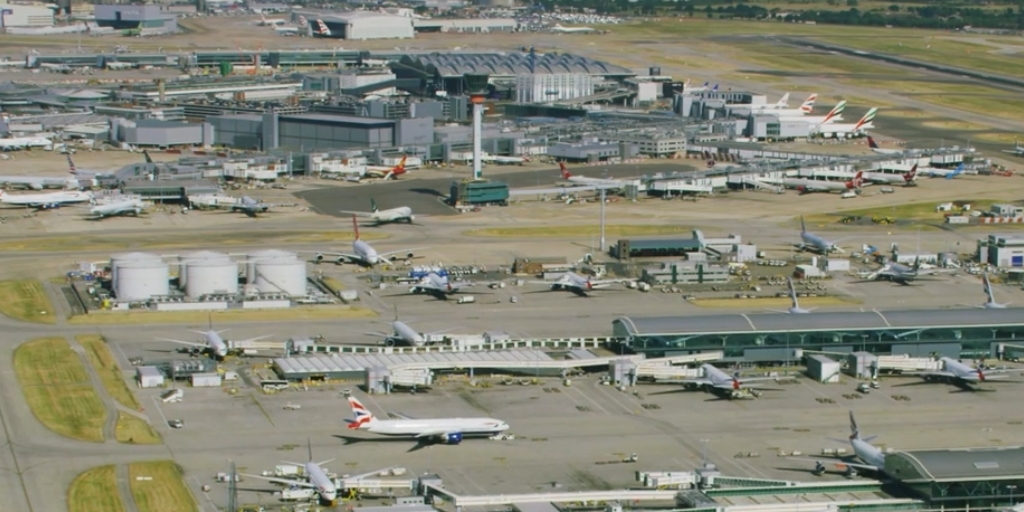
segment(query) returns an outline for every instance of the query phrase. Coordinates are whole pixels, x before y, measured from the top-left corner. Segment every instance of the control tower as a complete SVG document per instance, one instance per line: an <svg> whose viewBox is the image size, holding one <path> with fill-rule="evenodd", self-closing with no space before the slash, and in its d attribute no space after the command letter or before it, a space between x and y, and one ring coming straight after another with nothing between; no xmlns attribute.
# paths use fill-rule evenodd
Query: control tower
<svg viewBox="0 0 1024 512"><path fill-rule="evenodd" d="M474 74L466 73L464 77L466 87L465 91L469 94L472 106L473 132L473 179L478 180L482 179L481 165L482 149L482 122L484 103L488 91L488 87L489 74Z"/></svg>

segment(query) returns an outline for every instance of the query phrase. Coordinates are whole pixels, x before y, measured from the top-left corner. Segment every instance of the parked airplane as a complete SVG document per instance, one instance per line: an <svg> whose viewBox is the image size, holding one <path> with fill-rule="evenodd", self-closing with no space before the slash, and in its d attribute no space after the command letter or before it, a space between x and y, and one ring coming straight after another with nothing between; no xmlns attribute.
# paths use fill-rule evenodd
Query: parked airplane
<svg viewBox="0 0 1024 512"><path fill-rule="evenodd" d="M878 108L871 108L858 122L853 124L847 123L836 123L824 122L818 125L817 134L823 137L845 138L859 135L874 128L873 120L877 114Z"/></svg>
<svg viewBox="0 0 1024 512"><path fill-rule="evenodd" d="M563 162L559 162L562 178L571 183L592 186L596 188L603 188L612 189L623 188L625 184L623 180L612 179L592 178L581 176L573 176L568 170Z"/></svg>
<svg viewBox="0 0 1024 512"><path fill-rule="evenodd" d="M885 149L880 147L874 140L871 136L868 136L867 139L868 144L871 151L878 154L891 155L899 155L904 153L905 151L901 149Z"/></svg>
<svg viewBox="0 0 1024 512"><path fill-rule="evenodd" d="M847 102L844 100L835 105L825 116L809 116L802 110L798 112L781 111L777 114L780 120L800 120L812 124L830 124L843 118L841 114L845 109Z"/></svg>
<svg viewBox="0 0 1024 512"><path fill-rule="evenodd" d="M392 332L367 332L363 334L384 337L384 344L387 346L393 346L397 344L418 347L423 346L427 344L427 336L445 333L452 329L448 329L426 333L420 333L406 324L398 319L397 311L396 309L395 319L390 324Z"/></svg>
<svg viewBox="0 0 1024 512"><path fill-rule="evenodd" d="M470 281L452 282L447 276L442 277L432 272L430 272L410 288L409 293L414 294L428 294L442 300L446 299L450 295L459 293L465 288L478 284Z"/></svg>
<svg viewBox="0 0 1024 512"><path fill-rule="evenodd" d="M0 203L8 204L18 206L26 206L39 209L47 209L58 208L66 204L85 202L91 201L94 198L92 192L86 191L74 191L66 190L58 192L39 194L28 194L12 195L0 190Z"/></svg>
<svg viewBox="0 0 1024 512"><path fill-rule="evenodd" d="M751 113L756 113L776 115L784 117L801 117L813 112L813 107L817 98L817 94L811 94L800 107L793 109L785 108L788 103L789 94L787 93L775 104L758 106L751 109Z"/></svg>
<svg viewBox="0 0 1024 512"><path fill-rule="evenodd" d="M965 168L965 164L961 162L958 167L952 170L939 169L935 168L929 170L926 174L930 177L935 178L942 177L946 179L953 179L962 174Z"/></svg>
<svg viewBox="0 0 1024 512"><path fill-rule="evenodd" d="M492 155L485 153L481 155L481 161L488 163L496 163L500 165L520 165L525 162L529 162L529 159L524 157Z"/></svg>
<svg viewBox="0 0 1024 512"><path fill-rule="evenodd" d="M730 375L710 364L704 364L700 367L704 376L700 378L676 380L670 381L681 383L686 389L702 389L719 397L731 399L747 397L760 387L756 382L777 380L771 377L740 378L738 374Z"/></svg>
<svg viewBox="0 0 1024 512"><path fill-rule="evenodd" d="M33 190L42 190L45 188L52 188L71 189L78 188L80 182L73 178L57 178L39 177L17 176L0 176L0 185L5 187L18 186Z"/></svg>
<svg viewBox="0 0 1024 512"><path fill-rule="evenodd" d="M97 220L108 217L120 215L130 215L137 216L144 211L145 205L140 199L133 198L120 200L104 204L97 204L90 209L90 214L92 218Z"/></svg>
<svg viewBox="0 0 1024 512"><path fill-rule="evenodd" d="M548 285L550 287L548 291L569 291L579 296L585 297L588 296L588 292L599 289L606 288L612 284L620 283L622 280L603 280L595 281L589 276L584 277L573 272L567 272L555 281L531 281L526 284Z"/></svg>
<svg viewBox="0 0 1024 512"><path fill-rule="evenodd" d="M1022 370L1008 369L993 369L983 370L980 366L972 367L950 357L941 357L942 369L937 370L914 372L903 372L903 375L921 376L925 382L940 382L952 384L966 390L973 390L972 385L984 382L1009 383L1014 381L1002 380L1009 377L1008 373L1020 373Z"/></svg>
<svg viewBox="0 0 1024 512"><path fill-rule="evenodd" d="M307 441L309 460L305 463L285 462L303 468L303 475L306 480L282 478L248 474L244 476L260 479L284 485L313 488L323 503L333 506L337 499L337 487L334 481L327 475L322 466L334 460L330 459L318 462L314 462L310 443Z"/></svg>
<svg viewBox="0 0 1024 512"><path fill-rule="evenodd" d="M206 353L212 356L216 359L223 359L229 354L230 350L226 341L222 338L221 334L227 330L217 331L213 330L211 318L208 330L204 331L190 331L199 334L203 337L203 342L193 342L173 339L157 338L162 341L166 341L191 346L194 353ZM273 336L272 334L258 337L236 342L242 344L260 340Z"/></svg>
<svg viewBox="0 0 1024 512"><path fill-rule="evenodd" d="M53 146L53 142L49 139L38 137L17 137L13 138L0 138L0 151L6 151L21 150L33 148L42 148L52 150Z"/></svg>
<svg viewBox="0 0 1024 512"><path fill-rule="evenodd" d="M864 181L863 172L859 171L852 180L844 181L837 181L819 180L803 178L783 178L780 183L787 188L793 188L797 190L802 194L821 192L831 192L838 191L842 192L859 189L863 185ZM762 179L762 181L769 182L774 181L769 179Z"/></svg>
<svg viewBox="0 0 1024 512"><path fill-rule="evenodd" d="M339 211L342 213L372 219L377 225L386 223L403 222L412 224L415 218L410 207L404 206L383 210L379 210L373 198L370 199L371 207L371 212Z"/></svg>
<svg viewBox="0 0 1024 512"><path fill-rule="evenodd" d="M278 205L256 200L248 196L243 196L234 204L230 205L230 212L243 212L246 216L255 217L260 213L264 213Z"/></svg>
<svg viewBox="0 0 1024 512"><path fill-rule="evenodd" d="M559 24L555 24L550 30L557 33L590 33L595 32L596 29L588 27L564 27Z"/></svg>
<svg viewBox="0 0 1024 512"><path fill-rule="evenodd" d="M353 242L351 253L319 253L315 255L315 261L319 263L329 256L334 257L337 264L341 264L345 262L349 262L366 266L373 266L388 260L393 261L397 259L397 254L406 253L406 258L414 258L413 249L407 249L397 250L379 253L371 246L366 242L360 239L356 216L353 216L353 222L355 238Z"/></svg>
<svg viewBox="0 0 1024 512"><path fill-rule="evenodd" d="M994 298L993 290L987 272L982 273L983 289L987 296L987 302L980 305L962 304L967 305L982 309L1004 309L1012 303L997 303Z"/></svg>
<svg viewBox="0 0 1024 512"><path fill-rule="evenodd" d="M807 231L803 217L801 215L801 231L800 235L802 240L801 249L810 249L825 255L832 252L845 253L843 249L837 245L838 241L830 241Z"/></svg>
<svg viewBox="0 0 1024 512"><path fill-rule="evenodd" d="M112 172L83 169L78 168L71 157L70 151L66 156L69 168L69 173L79 180L86 179L94 179L100 176L113 176ZM153 163L147 152L144 151L144 155L146 159L147 163Z"/></svg>
<svg viewBox="0 0 1024 512"><path fill-rule="evenodd" d="M1008 153L1017 156L1024 156L1024 146L1021 146L1015 139L1015 145L1013 149L1007 150L1003 150L1004 153Z"/></svg>
<svg viewBox="0 0 1024 512"><path fill-rule="evenodd" d="M870 436L866 438L862 438L856 423L853 412L849 411L851 433L849 439L853 452L852 456L843 458L840 462L836 463L837 468L843 471L848 478L854 478L860 470L879 474L883 474L885 469L885 452L869 443L877 436ZM814 473L818 475L825 473L825 465L818 460Z"/></svg>
<svg viewBox="0 0 1024 512"><path fill-rule="evenodd" d="M263 14L260 15L261 19L257 23L258 26L274 26L283 25L287 22L283 19L270 19L266 18Z"/></svg>
<svg viewBox="0 0 1024 512"><path fill-rule="evenodd" d="M362 404L355 397L349 396L348 401L355 417L353 420L347 420L349 430L365 430L370 433L386 436L412 437L418 441L418 446L434 443L449 444L459 444L466 437L494 436L509 429L508 423L495 418L454 418L416 419L403 416L398 419L381 420L377 418Z"/></svg>
<svg viewBox="0 0 1024 512"><path fill-rule="evenodd" d="M407 158L404 154L402 158L396 166L390 168L370 166L366 169L365 174L371 177L375 177L384 180L393 179L397 179L399 176L408 172L406 166Z"/></svg>
<svg viewBox="0 0 1024 512"><path fill-rule="evenodd" d="M279 26L274 28L275 34L283 36L298 36L301 32L301 28L296 26Z"/></svg>
<svg viewBox="0 0 1024 512"><path fill-rule="evenodd" d="M908 172L900 174L896 174L872 172L865 173L865 178L869 181L874 183L891 184L902 184L906 186L910 186L913 185L916 178L918 166L916 163Z"/></svg>
<svg viewBox="0 0 1024 512"><path fill-rule="evenodd" d="M798 299L792 279L793 278L787 278L788 289L791 302L791 307L784 311L775 311L778 312L793 314L807 314L817 308L804 309L799 306Z"/></svg>

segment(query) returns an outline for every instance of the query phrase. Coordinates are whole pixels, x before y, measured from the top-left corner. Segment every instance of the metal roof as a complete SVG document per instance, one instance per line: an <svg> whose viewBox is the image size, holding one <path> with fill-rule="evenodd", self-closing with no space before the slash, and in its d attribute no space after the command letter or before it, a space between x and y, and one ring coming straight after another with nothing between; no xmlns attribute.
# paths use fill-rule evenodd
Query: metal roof
<svg viewBox="0 0 1024 512"><path fill-rule="evenodd" d="M918 472L921 477L930 480L952 480L985 479L1004 477L1021 477L1024 473L1024 447L1008 447L910 451L892 453L892 455L906 461ZM891 465L887 463L887 468Z"/></svg>
<svg viewBox="0 0 1024 512"><path fill-rule="evenodd" d="M306 121L318 123L357 125L373 127L394 125L396 121L389 119L327 114L305 113L307 114L292 114L279 116L279 121Z"/></svg>
<svg viewBox="0 0 1024 512"><path fill-rule="evenodd" d="M700 316L645 317L639 318L619 317L613 322L622 324L631 335L647 336L657 335L717 334L738 333L861 330L912 329L1012 326L1024 326L1024 309L1019 308L1003 309L960 309L848 312L826 312L806 314L771 313L727 314Z"/></svg>
<svg viewBox="0 0 1024 512"><path fill-rule="evenodd" d="M460 76L467 73L484 73L492 75L507 76L534 74L584 74L604 76L609 75L623 75L634 76L635 73L624 67L611 64L572 54L536 54L532 64L530 54L517 52L508 54L492 53L447 53L413 54L408 57L426 67L433 66L441 76Z"/></svg>
<svg viewBox="0 0 1024 512"><path fill-rule="evenodd" d="M474 361L494 361L494 368L502 368L502 363L518 363L538 361L553 361L545 351L528 349L526 350L512 350L477 352L431 352L404 354L365 353L301 356L274 359L274 365L287 375L295 377L313 373L328 373L359 372L376 367L391 367L419 363L454 363Z"/></svg>

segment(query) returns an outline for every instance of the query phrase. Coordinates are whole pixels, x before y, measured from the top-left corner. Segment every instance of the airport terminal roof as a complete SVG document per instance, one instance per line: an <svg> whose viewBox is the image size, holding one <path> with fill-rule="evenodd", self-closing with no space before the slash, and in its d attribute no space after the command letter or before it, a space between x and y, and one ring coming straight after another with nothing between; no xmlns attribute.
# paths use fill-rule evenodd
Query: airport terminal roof
<svg viewBox="0 0 1024 512"><path fill-rule="evenodd" d="M824 312L805 314L771 313L729 314L698 316L646 317L637 318L625 317L617 318L614 322L623 326L632 336L777 332L913 329L950 328L970 327L985 328L1001 326L1024 326L1024 308L1004 309L961 309L843 312Z"/></svg>
<svg viewBox="0 0 1024 512"><path fill-rule="evenodd" d="M910 464L921 478L934 481L951 480L968 480L1018 477L1024 474L1024 447L1006 447L931 450L896 452L892 455ZM909 477L902 475L905 481L918 479L916 475ZM894 468L902 465L895 463ZM887 462L887 471L891 465Z"/></svg>
<svg viewBox="0 0 1024 512"><path fill-rule="evenodd" d="M460 76L467 73L483 73L502 76L533 74L571 74L608 75L625 75L632 76L636 74L624 67L602 62L578 55L552 53L535 55L532 65L530 54L516 52L507 54L497 53L446 53L412 54L408 57L426 67L433 66L441 76Z"/></svg>
<svg viewBox="0 0 1024 512"><path fill-rule="evenodd" d="M300 356L274 359L274 365L282 371L284 378L300 378L315 374L335 374L351 372L360 372L377 367L398 367L403 365L435 362L440 364L476 361L494 362L494 368L501 369L503 363L518 363L553 360L544 350L515 350L459 352L392 353L349 353L330 355Z"/></svg>

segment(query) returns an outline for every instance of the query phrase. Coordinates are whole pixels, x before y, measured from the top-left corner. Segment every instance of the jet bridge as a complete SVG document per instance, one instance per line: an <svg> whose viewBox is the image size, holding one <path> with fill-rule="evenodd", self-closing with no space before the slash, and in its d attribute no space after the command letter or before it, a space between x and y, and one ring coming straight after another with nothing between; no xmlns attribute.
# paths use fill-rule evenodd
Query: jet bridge
<svg viewBox="0 0 1024 512"><path fill-rule="evenodd" d="M450 502L456 507L490 507L517 504L540 503L589 503L654 501L673 502L678 491L642 490L592 491L552 493L518 494L485 495L477 496L462 496L448 490L428 484L424 484L423 489L426 494L440 497Z"/></svg>

